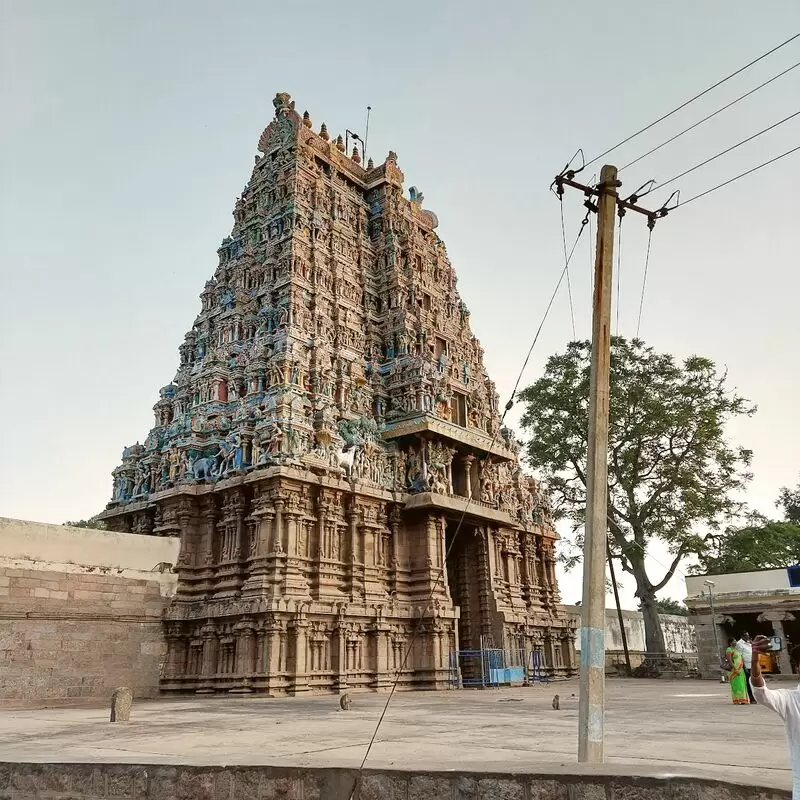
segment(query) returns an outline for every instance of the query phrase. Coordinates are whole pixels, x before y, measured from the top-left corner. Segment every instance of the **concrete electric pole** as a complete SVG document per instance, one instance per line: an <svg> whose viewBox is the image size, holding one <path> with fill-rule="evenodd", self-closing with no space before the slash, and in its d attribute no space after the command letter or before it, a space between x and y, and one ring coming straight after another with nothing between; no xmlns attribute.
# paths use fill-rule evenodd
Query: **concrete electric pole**
<svg viewBox="0 0 800 800"><path fill-rule="evenodd" d="M583 591L581 633L581 678L579 712L579 762L601 763L604 759L605 646L605 594L607 527L608 444L611 312L614 228L617 208L617 167L605 165L600 173L594 281L587 466L587 496L583 567Z"/></svg>
<svg viewBox="0 0 800 800"><path fill-rule="evenodd" d="M579 711L579 762L602 763L604 759L605 655L605 591L607 535L609 399L610 387L612 268L615 220L618 211L632 210L647 216L651 231L656 220L669 212L666 205L654 212L637 206L637 193L624 200L618 196L617 167L607 165L602 168L597 186L580 185L574 178L578 171L567 168L555 178L554 184L560 198L566 186L581 190L587 198L585 206L597 212L597 228L593 302L592 353L590 385L587 464L586 471L587 491L581 631L581 677ZM596 208L590 199L598 196Z"/></svg>

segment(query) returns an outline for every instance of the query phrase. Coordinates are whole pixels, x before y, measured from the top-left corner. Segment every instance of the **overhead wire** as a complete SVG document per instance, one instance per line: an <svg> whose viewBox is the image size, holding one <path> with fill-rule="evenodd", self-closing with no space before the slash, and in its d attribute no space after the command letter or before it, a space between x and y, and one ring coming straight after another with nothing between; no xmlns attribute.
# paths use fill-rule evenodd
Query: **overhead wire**
<svg viewBox="0 0 800 800"><path fill-rule="evenodd" d="M791 149L735 176L709 189L699 193L678 204L675 208L681 208L688 204L732 183L763 168L776 162L800 150L800 145Z"/></svg>
<svg viewBox="0 0 800 800"><path fill-rule="evenodd" d="M741 146L778 127L788 121L800 115L800 109L783 119L744 139L682 172L659 184L641 195L648 194L657 189L661 189L670 184L723 156L731 152Z"/></svg>
<svg viewBox="0 0 800 800"><path fill-rule="evenodd" d="M584 167L590 165L647 131L718 87L792 42L800 37L800 31L779 44L695 95L669 112L663 115L585 163Z"/></svg>
<svg viewBox="0 0 800 800"><path fill-rule="evenodd" d="M433 604L434 596L443 577L449 557L454 546L472 500L471 495L466 498L460 517L444 555L442 565L433 586L430 591L427 603L411 636L411 640L394 680L388 696L368 744L363 758L357 772L355 785L350 795L350 800L354 799L360 777L390 705L400 679L429 610ZM519 386L532 353L568 268L591 212L588 210L581 223L579 230L546 308L518 375L509 399L504 408L499 423L491 439L484 461L490 456L498 435L503 426L507 414L513 406Z"/></svg>
<svg viewBox="0 0 800 800"><path fill-rule="evenodd" d="M771 78L745 93L693 124L668 139L655 147L619 168L618 173L641 161L679 138L685 134L695 129L704 123L783 76L800 66L800 60L794 64Z"/></svg>

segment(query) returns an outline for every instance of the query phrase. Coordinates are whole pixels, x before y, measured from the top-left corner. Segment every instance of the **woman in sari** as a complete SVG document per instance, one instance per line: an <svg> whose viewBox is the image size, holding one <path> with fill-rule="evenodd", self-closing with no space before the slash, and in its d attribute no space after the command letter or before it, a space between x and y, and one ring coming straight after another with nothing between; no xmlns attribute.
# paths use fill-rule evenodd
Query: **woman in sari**
<svg viewBox="0 0 800 800"><path fill-rule="evenodd" d="M726 658L728 663L729 671L728 675L732 698L733 703L737 705L747 705L749 702L743 656L736 648L736 639L731 636L726 651Z"/></svg>

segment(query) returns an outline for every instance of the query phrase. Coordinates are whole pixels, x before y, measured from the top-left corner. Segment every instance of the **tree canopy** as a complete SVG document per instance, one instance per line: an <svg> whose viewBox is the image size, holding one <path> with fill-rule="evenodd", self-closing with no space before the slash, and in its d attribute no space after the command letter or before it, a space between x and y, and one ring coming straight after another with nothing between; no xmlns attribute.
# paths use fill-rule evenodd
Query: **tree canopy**
<svg viewBox="0 0 800 800"><path fill-rule="evenodd" d="M700 559L697 572L718 574L733 572L780 568L800 564L800 526L788 521L765 520L762 524L730 529L722 536L714 538L713 545Z"/></svg>
<svg viewBox="0 0 800 800"><path fill-rule="evenodd" d="M656 607L659 614L682 616L688 616L688 611L687 607L677 600L667 597L669 598L658 598L656 601ZM640 611L641 609L641 602L640 604Z"/></svg>
<svg viewBox="0 0 800 800"><path fill-rule="evenodd" d="M764 569L776 569L800 564L800 486L793 490L783 487L780 491L776 505L783 509L786 519L781 521L771 520L758 513L751 513L745 526L728 528L723 535L710 537L710 546L701 556L694 572L721 574L728 572L750 571Z"/></svg>
<svg viewBox="0 0 800 800"><path fill-rule="evenodd" d="M609 446L608 525L612 554L636 580L636 593L644 613L647 649L652 652L664 652L664 641L657 616L656 594L670 581L682 559L706 551L709 531L717 530L741 509L735 495L750 480L751 451L727 443L724 428L731 418L753 414L756 408L726 385L726 372L719 372L711 360L696 355L679 362L671 355L657 352L642 341L612 338ZM530 465L539 470L549 487L557 518L570 519L577 534L576 545L582 546L580 531L585 519L587 449L591 342L570 342L565 353L550 357L543 376L520 394L526 406L521 425L531 435L525 449ZM647 547L654 538L667 544L672 558L658 577L651 577L645 566Z"/></svg>

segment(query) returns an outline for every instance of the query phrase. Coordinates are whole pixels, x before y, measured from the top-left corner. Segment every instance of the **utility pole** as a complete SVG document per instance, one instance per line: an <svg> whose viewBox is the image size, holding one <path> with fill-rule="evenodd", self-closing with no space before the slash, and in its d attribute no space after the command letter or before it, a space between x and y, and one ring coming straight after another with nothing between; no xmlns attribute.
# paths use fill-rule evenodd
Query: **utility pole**
<svg viewBox="0 0 800 800"><path fill-rule="evenodd" d="M579 762L602 763L604 759L605 653L605 575L607 532L608 436L609 410L610 350L613 248L618 180L616 167L605 165L600 173L593 301L592 348L590 383L587 469L587 498L583 566L583 592L581 634L581 665L579 715Z"/></svg>
<svg viewBox="0 0 800 800"><path fill-rule="evenodd" d="M604 759L605 664L605 574L607 535L608 451L612 276L614 227L618 210L631 210L646 215L650 229L669 211L666 204L654 212L637 205L639 190L625 199L619 197L617 190L621 185L617 178L617 168L609 165L602 167L599 183L594 187L575 182L575 175L583 169L572 170L568 166L555 177L553 184L559 197L563 195L565 185L579 190L586 196L585 207L597 213L597 226L593 302L592 350L590 385L587 465L586 470L587 494L583 565L583 586L581 636L581 675L579 709L579 762L602 763ZM596 207L590 198L597 196L598 200Z"/></svg>
<svg viewBox="0 0 800 800"><path fill-rule="evenodd" d="M631 665L630 656L624 622L616 579L612 555L610 545L607 538L606 543L606 551L617 612L618 619L621 635L626 667L627 676L631 677Z"/></svg>

